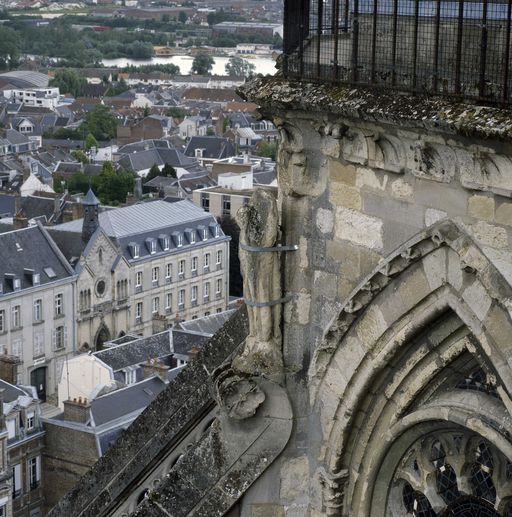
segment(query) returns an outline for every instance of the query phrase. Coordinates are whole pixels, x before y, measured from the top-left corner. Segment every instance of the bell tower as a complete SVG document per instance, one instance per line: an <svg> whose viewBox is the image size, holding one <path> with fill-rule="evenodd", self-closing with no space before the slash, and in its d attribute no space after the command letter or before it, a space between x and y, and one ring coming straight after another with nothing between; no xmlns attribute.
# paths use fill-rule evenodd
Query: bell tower
<svg viewBox="0 0 512 517"><path fill-rule="evenodd" d="M84 215L82 231L82 242L86 245L89 241L91 237L99 226L99 208L100 202L90 188L82 203L84 210Z"/></svg>

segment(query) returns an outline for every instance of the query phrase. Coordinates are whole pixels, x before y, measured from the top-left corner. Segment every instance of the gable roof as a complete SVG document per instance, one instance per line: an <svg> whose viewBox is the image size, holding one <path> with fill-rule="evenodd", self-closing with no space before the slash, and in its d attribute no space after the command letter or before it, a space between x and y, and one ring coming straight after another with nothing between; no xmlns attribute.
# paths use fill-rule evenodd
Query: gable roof
<svg viewBox="0 0 512 517"><path fill-rule="evenodd" d="M234 146L229 139L221 137L209 136L193 136L190 140L185 149L184 154L190 157L195 157L195 151L202 148L203 152L202 158L208 158L221 159L236 155Z"/></svg>

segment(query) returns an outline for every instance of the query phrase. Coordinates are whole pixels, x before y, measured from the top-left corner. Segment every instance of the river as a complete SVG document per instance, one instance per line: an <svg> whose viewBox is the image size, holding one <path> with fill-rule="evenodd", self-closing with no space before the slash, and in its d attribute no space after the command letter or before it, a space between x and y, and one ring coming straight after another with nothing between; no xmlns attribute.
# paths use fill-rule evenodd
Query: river
<svg viewBox="0 0 512 517"><path fill-rule="evenodd" d="M137 66L153 64L174 64L180 67L180 73L187 76L191 71L193 57L181 55L166 57L154 57L150 59L142 60L137 60L125 58L109 59L103 59L102 62L105 67L117 67L121 68L131 65ZM276 73L275 62L271 57L262 57L258 56L251 59L245 59L250 63L254 64L256 68L255 73L266 75L268 74L273 75ZM212 74L217 75L226 75L225 66L229 62L229 57L214 57L215 62L213 66Z"/></svg>

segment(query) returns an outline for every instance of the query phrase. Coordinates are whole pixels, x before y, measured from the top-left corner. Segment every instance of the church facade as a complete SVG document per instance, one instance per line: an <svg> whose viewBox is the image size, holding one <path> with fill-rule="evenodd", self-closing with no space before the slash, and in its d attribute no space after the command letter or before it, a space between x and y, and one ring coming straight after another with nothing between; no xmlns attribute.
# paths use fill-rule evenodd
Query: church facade
<svg viewBox="0 0 512 517"><path fill-rule="evenodd" d="M400 90L368 89L321 78L331 60L318 61L314 79L299 81L304 52L299 36L290 37L291 26L305 32L298 6L317 6L307 14L316 17L309 34L310 56L316 57L327 31L318 20L339 20L341 2L287 2L287 20L285 76L255 79L241 89L280 130L278 193L274 208L268 194L257 195L241 217L241 257L246 305L184 373L89 473L85 484L103 489L76 487L50 515L161 515L227 515L231 517L403 517L508 517L512 515L512 201L512 112L506 103L493 104L491 78L465 94L470 101L461 104L439 95L412 95L415 82ZM460 72L464 59L455 61L453 93L465 97ZM203 404L189 408L195 396ZM216 418L205 428L205 415ZM75 511L77 500L85 510Z"/></svg>

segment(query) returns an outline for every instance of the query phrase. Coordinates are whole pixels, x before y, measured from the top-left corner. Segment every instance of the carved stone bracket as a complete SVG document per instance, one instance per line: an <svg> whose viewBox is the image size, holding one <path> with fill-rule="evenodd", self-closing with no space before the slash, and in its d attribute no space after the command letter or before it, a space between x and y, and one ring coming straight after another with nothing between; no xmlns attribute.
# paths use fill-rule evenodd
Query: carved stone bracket
<svg viewBox="0 0 512 517"><path fill-rule="evenodd" d="M327 516L336 516L341 515L342 507L343 509L345 487L348 482L349 478L347 470L341 470L340 472L334 473L328 471L321 467L317 472L317 478L321 489L323 510Z"/></svg>

